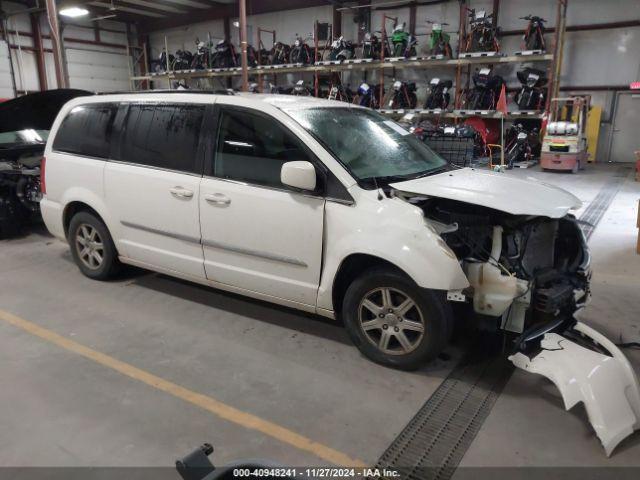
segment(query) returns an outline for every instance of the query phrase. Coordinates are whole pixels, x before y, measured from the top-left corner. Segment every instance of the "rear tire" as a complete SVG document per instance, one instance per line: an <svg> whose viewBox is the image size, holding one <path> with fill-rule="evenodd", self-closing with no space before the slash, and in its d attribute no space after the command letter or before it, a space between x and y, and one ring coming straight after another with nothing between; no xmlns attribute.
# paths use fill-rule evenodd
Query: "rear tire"
<svg viewBox="0 0 640 480"><path fill-rule="evenodd" d="M422 288L401 272L388 267L376 267L365 272L349 286L344 297L342 313L346 327L353 342L366 357L377 363L390 367L405 370L416 370L437 356L447 344L453 331L453 324L451 310L442 292Z"/></svg>
<svg viewBox="0 0 640 480"><path fill-rule="evenodd" d="M73 259L82 273L89 278L97 280L106 280L116 273L120 265L116 248L105 224L94 215L88 212L79 212L72 218L69 228L68 239Z"/></svg>

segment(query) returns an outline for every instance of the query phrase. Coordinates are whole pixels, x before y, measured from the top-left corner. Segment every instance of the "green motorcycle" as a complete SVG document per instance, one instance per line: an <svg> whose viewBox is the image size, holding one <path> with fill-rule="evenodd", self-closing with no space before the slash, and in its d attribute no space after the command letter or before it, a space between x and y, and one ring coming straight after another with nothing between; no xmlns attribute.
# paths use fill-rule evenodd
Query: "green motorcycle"
<svg viewBox="0 0 640 480"><path fill-rule="evenodd" d="M438 23L427 20L428 23L432 25L432 29L429 41L429 49L431 55L442 55L448 58L452 58L452 50L450 44L450 35L443 31L443 26L448 25L447 23Z"/></svg>
<svg viewBox="0 0 640 480"><path fill-rule="evenodd" d="M407 58L416 56L416 49L417 41L414 35L411 34L405 30L406 22L396 26L392 32L391 39L393 46L393 57L403 57Z"/></svg>

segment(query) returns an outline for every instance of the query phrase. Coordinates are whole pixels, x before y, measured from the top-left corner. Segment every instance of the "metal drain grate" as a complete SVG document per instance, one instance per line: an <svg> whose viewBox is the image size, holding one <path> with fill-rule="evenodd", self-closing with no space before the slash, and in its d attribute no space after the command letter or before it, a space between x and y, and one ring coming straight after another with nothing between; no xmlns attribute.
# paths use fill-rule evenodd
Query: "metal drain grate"
<svg viewBox="0 0 640 480"><path fill-rule="evenodd" d="M596 228L598 224L610 206L613 200L622 186L630 171L630 167L620 167L614 176L604 184L594 199L584 211L580 219L583 223L581 227L588 241Z"/></svg>
<svg viewBox="0 0 640 480"><path fill-rule="evenodd" d="M500 353L489 355L486 350L486 342L480 340L472 353L453 370L380 458L375 467L392 469L398 472L402 480L420 480L431 479L445 480L451 477L469 446L475 437L513 371L513 365Z"/></svg>

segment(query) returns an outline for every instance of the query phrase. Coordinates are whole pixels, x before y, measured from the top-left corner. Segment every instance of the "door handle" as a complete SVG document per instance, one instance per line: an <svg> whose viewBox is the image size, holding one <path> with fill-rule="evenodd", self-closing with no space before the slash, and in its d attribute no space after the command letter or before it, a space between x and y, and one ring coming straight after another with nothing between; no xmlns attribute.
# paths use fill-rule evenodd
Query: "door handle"
<svg viewBox="0 0 640 480"><path fill-rule="evenodd" d="M204 196L205 200L206 201L211 204L220 205L228 205L231 203L231 199L224 195L225 194L218 193L214 193L216 194L208 194Z"/></svg>
<svg viewBox="0 0 640 480"><path fill-rule="evenodd" d="M186 199L191 198L193 197L194 193L193 191L189 190L179 186L169 189L169 191L174 197Z"/></svg>

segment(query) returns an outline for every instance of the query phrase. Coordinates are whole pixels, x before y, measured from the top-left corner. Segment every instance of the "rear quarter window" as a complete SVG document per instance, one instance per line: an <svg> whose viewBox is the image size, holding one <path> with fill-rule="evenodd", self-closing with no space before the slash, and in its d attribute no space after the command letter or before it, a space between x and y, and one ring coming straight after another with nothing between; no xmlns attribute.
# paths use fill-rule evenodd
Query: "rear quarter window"
<svg viewBox="0 0 640 480"><path fill-rule="evenodd" d="M118 109L118 104L107 103L103 104L88 104L75 107L66 116L60 126L54 140L52 148L55 151L105 159L109 158L110 154L113 125Z"/></svg>

